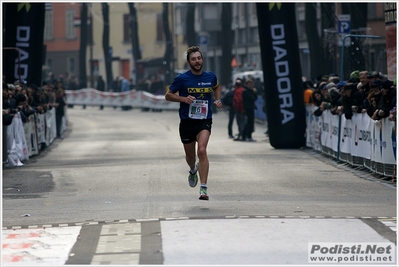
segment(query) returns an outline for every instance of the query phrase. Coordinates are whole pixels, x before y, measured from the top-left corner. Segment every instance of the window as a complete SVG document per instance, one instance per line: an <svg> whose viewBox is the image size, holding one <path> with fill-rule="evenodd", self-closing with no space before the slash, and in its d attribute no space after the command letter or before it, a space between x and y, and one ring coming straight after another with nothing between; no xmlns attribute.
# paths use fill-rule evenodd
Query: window
<svg viewBox="0 0 399 267"><path fill-rule="evenodd" d="M250 15L257 15L256 3L248 3L249 7L249 11Z"/></svg>
<svg viewBox="0 0 399 267"><path fill-rule="evenodd" d="M211 4L207 3L203 5L203 19L218 19L219 15L218 12L219 14L218 4Z"/></svg>
<svg viewBox="0 0 399 267"><path fill-rule="evenodd" d="M259 39L258 28L256 27L253 27L251 28L250 29L249 43L251 44L257 44L259 43Z"/></svg>
<svg viewBox="0 0 399 267"><path fill-rule="evenodd" d="M70 59L69 57L68 64L68 71L71 73L75 73L76 67L76 63L75 58L71 57Z"/></svg>
<svg viewBox="0 0 399 267"><path fill-rule="evenodd" d="M44 39L47 40L51 40L54 38L53 31L53 11L46 11L45 14L45 22L44 35Z"/></svg>
<svg viewBox="0 0 399 267"><path fill-rule="evenodd" d="M77 37L76 32L74 25L75 9L69 9L67 10L66 11L66 38L69 39L74 39Z"/></svg>

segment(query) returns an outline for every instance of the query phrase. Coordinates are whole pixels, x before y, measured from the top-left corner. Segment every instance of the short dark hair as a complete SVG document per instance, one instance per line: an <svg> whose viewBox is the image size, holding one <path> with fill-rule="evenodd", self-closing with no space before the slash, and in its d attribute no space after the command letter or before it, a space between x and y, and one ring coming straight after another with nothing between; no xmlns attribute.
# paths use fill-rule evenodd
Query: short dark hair
<svg viewBox="0 0 399 267"><path fill-rule="evenodd" d="M201 55L202 58L202 52L200 51L200 47L198 46L192 46L188 48L186 52L186 58L188 62L189 60L190 54L192 53L199 52Z"/></svg>

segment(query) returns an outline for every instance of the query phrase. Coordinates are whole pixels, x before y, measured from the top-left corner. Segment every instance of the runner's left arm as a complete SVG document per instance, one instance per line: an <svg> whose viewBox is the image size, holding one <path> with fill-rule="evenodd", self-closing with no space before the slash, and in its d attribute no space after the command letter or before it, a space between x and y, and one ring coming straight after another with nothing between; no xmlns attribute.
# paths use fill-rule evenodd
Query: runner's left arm
<svg viewBox="0 0 399 267"><path fill-rule="evenodd" d="M221 108L223 105L221 101L221 90L219 85L217 85L217 87L213 89L214 101L215 106L219 108Z"/></svg>

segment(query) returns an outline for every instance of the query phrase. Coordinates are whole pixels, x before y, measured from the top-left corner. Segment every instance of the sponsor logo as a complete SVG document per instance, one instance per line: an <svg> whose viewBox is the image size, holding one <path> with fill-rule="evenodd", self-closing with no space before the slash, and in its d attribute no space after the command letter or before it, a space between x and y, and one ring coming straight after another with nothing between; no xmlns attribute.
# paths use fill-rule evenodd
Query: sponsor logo
<svg viewBox="0 0 399 267"><path fill-rule="evenodd" d="M295 115L292 111L288 110L293 107L293 99L292 94L291 81L289 77L290 73L289 63L286 57L287 55L286 43L285 26L282 24L272 24L271 27L271 33L273 49L275 53L274 60L275 64L275 70L277 78L277 87L279 95L280 103L280 111L283 116L281 123L284 124L294 119Z"/></svg>
<svg viewBox="0 0 399 267"><path fill-rule="evenodd" d="M269 11L271 11L275 6L279 11L281 9L282 3L269 3Z"/></svg>
<svg viewBox="0 0 399 267"><path fill-rule="evenodd" d="M20 75L22 80L26 80L28 76L28 68L29 52L25 49L29 48L30 38L30 29L32 29L28 26L18 26L16 29L16 48L18 48L20 55L20 66L18 66L18 57L15 61L14 72L14 78L18 79Z"/></svg>
<svg viewBox="0 0 399 267"><path fill-rule="evenodd" d="M29 12L31 7L31 4L29 3L19 3L18 5L18 9L17 9L19 13L25 6L26 12Z"/></svg>
<svg viewBox="0 0 399 267"><path fill-rule="evenodd" d="M197 93L201 94L205 93L209 93L213 92L213 91L212 87L207 87L203 88L189 88L187 89L189 94L192 93Z"/></svg>

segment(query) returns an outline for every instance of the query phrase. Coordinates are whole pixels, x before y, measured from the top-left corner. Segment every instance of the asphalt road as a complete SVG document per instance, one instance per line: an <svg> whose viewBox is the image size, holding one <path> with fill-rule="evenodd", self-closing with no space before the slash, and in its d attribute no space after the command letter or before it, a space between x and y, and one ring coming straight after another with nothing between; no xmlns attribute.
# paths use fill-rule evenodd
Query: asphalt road
<svg viewBox="0 0 399 267"><path fill-rule="evenodd" d="M31 158L23 167L3 169L3 225L15 225L74 222L78 221L193 216L256 215L387 216L396 216L396 190L362 178L344 169L337 168L337 164L321 155L298 149L292 150L276 150L267 142L264 125L257 124L254 136L257 142L235 142L227 137L227 114L223 112L215 113L211 139L207 150L210 162L209 188L210 202L198 201L198 187L192 190L187 183L187 167L178 134L178 114L172 111L156 112L142 112L137 109L126 111L110 108L100 110L96 107L86 107L76 106L68 110L69 124L63 140L58 139L40 156Z"/></svg>
<svg viewBox="0 0 399 267"><path fill-rule="evenodd" d="M138 109L127 111L110 108L86 107L76 106L68 111L68 128L63 139L58 139L40 155L32 158L21 167L3 169L3 229L11 229L16 226L24 228L49 225L66 226L113 222L140 224L141 232L162 233L164 252L163 261L154 261L154 254L149 262L169 264L196 264L185 260L180 250L174 254L170 241L177 239L173 235L182 227L178 224L170 224L175 219L206 220L214 234L221 237L225 234L217 230L220 225L211 226L215 219L244 218L267 218L262 224L271 228L247 225L231 225L225 221L227 229L240 229L244 227L258 229L274 229L287 237L270 236L274 240L286 244L296 231L315 227L326 228L319 236L336 235L333 229L339 229L339 236L356 234L355 241L366 234L350 229L361 229L355 224L345 230L345 226L354 218L394 218L396 232L396 187L373 179L365 179L364 175L309 149L291 149L277 150L270 146L265 134L266 126L258 123L253 137L258 142L233 142L227 135L227 114L223 111L215 114L208 152L210 163L210 172L208 184L209 201L198 201L198 186L194 190L188 186L187 179L188 169L178 134L178 113L173 111L143 112ZM96 243L99 239L101 228L84 228L75 230L88 241ZM227 259L232 260L231 254L225 253L221 261L212 261L225 264ZM305 218L325 218L324 224L317 225L322 221L302 220ZM274 260L262 259L258 262L285 263ZM327 218L344 218L331 224ZM102 261L98 258L90 258L92 265ZM295 264L296 255L286 258ZM192 236L191 242L196 243L199 236ZM281 228L282 222L288 227L293 222L292 228ZM388 234L389 239L394 243L394 235ZM156 226L145 223L156 220ZM376 222L367 223L377 229ZM198 230L197 224L187 226ZM247 248L241 251L248 254L251 249ZM83 252L75 247L76 255ZM94 250L85 254L94 255ZM251 224L262 223L262 219ZM185 233L179 237L184 241ZM256 245L256 232L253 241Z"/></svg>

